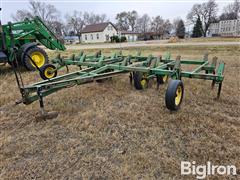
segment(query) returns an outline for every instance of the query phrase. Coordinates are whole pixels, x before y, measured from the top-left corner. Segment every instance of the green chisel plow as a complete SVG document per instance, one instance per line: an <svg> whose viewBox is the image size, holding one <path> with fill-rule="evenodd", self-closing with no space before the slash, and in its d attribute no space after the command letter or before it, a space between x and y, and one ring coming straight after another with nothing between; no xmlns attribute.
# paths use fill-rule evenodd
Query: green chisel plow
<svg viewBox="0 0 240 180"><path fill-rule="evenodd" d="M73 55L70 57L62 57L59 55L52 60L52 64L45 65L40 72L41 77L46 80L32 84L20 87L22 98L18 103L30 104L35 101L39 101L40 105L40 118L49 118L56 117L58 113L49 113L44 110L44 97L54 93L62 89L72 87L72 86L84 84L96 81L98 82L106 80L115 76L118 76L124 73L129 73L130 81L138 91L147 88L150 79L156 79L157 88L161 84L168 82L168 85L165 96L165 103L167 108L171 111L177 111L180 107L184 93L184 87L182 78L189 78L211 80L212 87L218 84L218 89L217 98L219 98L224 77L223 74L225 64L223 62L217 63L217 57L214 57L210 63L208 59L208 54L204 55L203 59L197 60L191 60L183 59L179 56L172 60L170 53L167 53L163 56L155 56L151 55L142 57L140 52L136 53L136 55L123 55L122 52L114 53L110 56L105 56L98 52L94 55L87 55L80 51L79 55ZM74 72L69 72L63 75L57 76L57 72L63 68L71 65L78 66L80 69ZM181 66L194 66L193 70L189 71L185 71Z"/></svg>

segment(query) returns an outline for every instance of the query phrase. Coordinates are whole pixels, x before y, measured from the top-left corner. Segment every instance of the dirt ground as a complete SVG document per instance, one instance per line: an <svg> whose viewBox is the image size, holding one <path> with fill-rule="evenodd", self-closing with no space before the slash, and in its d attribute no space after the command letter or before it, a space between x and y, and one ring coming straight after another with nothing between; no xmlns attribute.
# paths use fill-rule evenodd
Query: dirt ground
<svg viewBox="0 0 240 180"><path fill-rule="evenodd" d="M196 176L180 176L180 161L196 161L196 164L206 164L208 160L217 165L235 165L240 175L240 120L239 116L240 110L240 58L240 46L211 46L191 47L185 46L183 47L153 47L131 48L125 49L124 53L132 53L141 48L144 55L151 53L155 55L170 51L175 58L178 54L187 59L201 59L207 50L210 54L210 58L217 56L226 63L225 76L220 100L215 100L217 90L211 90L211 82L206 80L183 79L185 90L183 104L178 112L169 112L164 105L164 96L168 84L162 85L158 91L155 82L151 82L151 87L142 91L137 91L129 83L128 74L122 75L104 83L93 83L62 90L46 98L45 103L48 110L59 111L59 116L55 119L46 121L36 122L35 116L39 111L37 102L27 106L23 105L14 105L15 100L21 98L14 77L9 67L1 68L0 85L0 179L192 179ZM40 80L37 72L23 72L23 76L27 83ZM104 53L110 53L112 49L106 49ZM233 179L239 179L240 176L234 176ZM56 53L49 53L51 58ZM209 179L217 179L216 175ZM89 54L94 50L88 50ZM227 179L221 175L221 179Z"/></svg>
<svg viewBox="0 0 240 180"><path fill-rule="evenodd" d="M198 38L180 39L176 41L178 42L173 42L169 39L165 40L159 40L139 41L134 42L114 43L107 43L85 44L67 45L66 47L71 50L75 50L80 48L83 49L91 49L102 48L106 49L117 48L119 49L124 48L134 48L155 47L163 47L170 46L168 47L177 46L198 46L196 47L203 46L240 46L240 38L228 38L218 37L214 38L210 37L212 38Z"/></svg>

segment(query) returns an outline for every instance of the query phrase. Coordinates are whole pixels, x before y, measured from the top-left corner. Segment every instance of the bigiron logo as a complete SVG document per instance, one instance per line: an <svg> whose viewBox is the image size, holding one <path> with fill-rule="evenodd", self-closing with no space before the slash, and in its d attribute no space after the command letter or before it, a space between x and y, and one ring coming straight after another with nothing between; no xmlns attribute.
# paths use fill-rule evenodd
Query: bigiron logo
<svg viewBox="0 0 240 180"><path fill-rule="evenodd" d="M232 165L225 165L227 166L221 165L214 165L209 161L204 165L196 165L196 161L192 161L192 163L187 161L182 161L181 164L181 175L195 175L197 179L203 179L209 176L220 175L237 175L237 173L236 166Z"/></svg>

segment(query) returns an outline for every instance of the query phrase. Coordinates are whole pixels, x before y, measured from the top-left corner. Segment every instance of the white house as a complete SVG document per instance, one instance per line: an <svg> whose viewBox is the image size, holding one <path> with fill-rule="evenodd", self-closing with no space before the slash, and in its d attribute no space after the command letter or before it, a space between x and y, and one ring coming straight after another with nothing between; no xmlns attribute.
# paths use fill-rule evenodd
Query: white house
<svg viewBox="0 0 240 180"><path fill-rule="evenodd" d="M238 19L234 20L230 20L222 21L219 22L219 34L222 36L240 36L240 19L236 20Z"/></svg>
<svg viewBox="0 0 240 180"><path fill-rule="evenodd" d="M138 37L139 33L135 32L125 31L121 31L121 36L125 36L127 41L130 42L137 41L138 39Z"/></svg>
<svg viewBox="0 0 240 180"><path fill-rule="evenodd" d="M83 43L93 43L104 42L108 42L111 40L110 37L113 36L117 35L117 28L110 22L106 22L104 23L95 24L87 25L81 32L81 39Z"/></svg>
<svg viewBox="0 0 240 180"><path fill-rule="evenodd" d="M215 35L222 36L240 36L240 19L237 19L233 20L227 20L221 21L218 23L212 23L209 28L209 33L208 31L209 36L217 36Z"/></svg>
<svg viewBox="0 0 240 180"><path fill-rule="evenodd" d="M219 23L211 23L209 28L209 32L208 35L211 36L218 36L219 34Z"/></svg>

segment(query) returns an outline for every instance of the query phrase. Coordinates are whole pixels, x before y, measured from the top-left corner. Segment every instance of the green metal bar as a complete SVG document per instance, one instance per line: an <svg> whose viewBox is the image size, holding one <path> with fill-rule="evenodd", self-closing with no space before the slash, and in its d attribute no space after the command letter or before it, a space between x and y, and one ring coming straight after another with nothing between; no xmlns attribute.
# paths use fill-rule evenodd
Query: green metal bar
<svg viewBox="0 0 240 180"><path fill-rule="evenodd" d="M92 73L87 76L78 77L76 78L64 81L60 81L51 83L43 84L32 87L27 88L29 87L21 88L24 90L30 92L34 89L34 93L37 89L41 87L44 90L42 91L43 97L44 97L53 93L57 91L67 87L71 87L75 85L78 85L87 83L91 82L95 80L109 78L107 77L112 77L115 75L119 75L119 73L123 73L123 71L115 71L113 72L109 72L100 74L96 74ZM24 100L23 102L26 104L29 104L39 99L38 95L36 95L36 93L32 94L27 95L29 96L24 97L23 96Z"/></svg>
<svg viewBox="0 0 240 180"><path fill-rule="evenodd" d="M223 81L223 78L225 78L221 75L222 76L210 74L198 73L186 72L182 71L184 72L181 72L181 76L183 77L190 78L201 79L210 80Z"/></svg>
<svg viewBox="0 0 240 180"><path fill-rule="evenodd" d="M24 87L28 88L32 86L35 86L45 84L51 82L55 82L61 80L74 78L80 76L78 75L82 75L88 73L88 71L94 70L94 67L89 67L91 68L86 68L86 69L75 72L69 73L64 75L58 76L54 78L52 78L48 80L41 81L37 83L35 83Z"/></svg>
<svg viewBox="0 0 240 180"><path fill-rule="evenodd" d="M223 74L225 66L225 64L224 63L220 63L217 70L217 74L218 76L217 81L223 81Z"/></svg>
<svg viewBox="0 0 240 180"><path fill-rule="evenodd" d="M21 39L22 38L30 34L31 34L37 30L33 30L29 32L15 38L15 40Z"/></svg>
<svg viewBox="0 0 240 180"><path fill-rule="evenodd" d="M203 70L201 69L210 63L207 61L205 61L202 65L197 67L197 68L192 71L192 75L194 73L198 73L199 72Z"/></svg>

